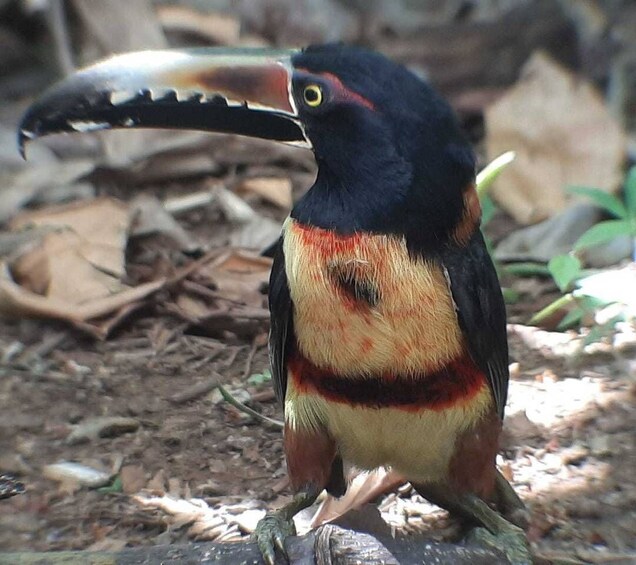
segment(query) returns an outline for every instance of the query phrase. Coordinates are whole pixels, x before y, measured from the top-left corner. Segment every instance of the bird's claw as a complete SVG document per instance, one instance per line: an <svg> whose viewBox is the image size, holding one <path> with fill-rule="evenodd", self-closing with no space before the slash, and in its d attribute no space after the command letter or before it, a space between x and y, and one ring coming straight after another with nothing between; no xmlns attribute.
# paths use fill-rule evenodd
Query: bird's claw
<svg viewBox="0 0 636 565"><path fill-rule="evenodd" d="M256 542L263 557L267 565L274 565L275 561L275 548L278 548L287 561L288 559L284 544L285 540L288 536L296 535L295 527L293 522L276 513L268 514L259 521L253 534L253 538Z"/></svg>
<svg viewBox="0 0 636 565"><path fill-rule="evenodd" d="M509 528L495 535L484 528L475 528L469 532L465 540L469 543L489 547L499 551L505 555L512 565L532 565L533 562L528 541L522 529L510 524Z"/></svg>

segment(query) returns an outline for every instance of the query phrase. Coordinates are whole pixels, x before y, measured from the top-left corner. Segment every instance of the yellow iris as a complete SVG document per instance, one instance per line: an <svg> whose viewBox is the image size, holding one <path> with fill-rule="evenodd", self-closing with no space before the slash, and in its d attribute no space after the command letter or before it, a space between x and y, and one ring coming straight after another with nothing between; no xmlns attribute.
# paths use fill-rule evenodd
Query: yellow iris
<svg viewBox="0 0 636 565"><path fill-rule="evenodd" d="M323 95L321 87L315 84L312 84L305 87L303 93L304 102L311 107L317 107L322 103L323 99Z"/></svg>

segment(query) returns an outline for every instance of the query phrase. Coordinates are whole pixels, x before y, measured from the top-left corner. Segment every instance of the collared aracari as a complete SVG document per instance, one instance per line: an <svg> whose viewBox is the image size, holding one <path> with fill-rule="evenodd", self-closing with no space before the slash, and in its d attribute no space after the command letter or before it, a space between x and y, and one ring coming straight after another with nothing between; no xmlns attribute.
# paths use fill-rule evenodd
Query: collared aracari
<svg viewBox="0 0 636 565"><path fill-rule="evenodd" d="M474 184L475 157L448 104L423 80L377 53L342 45L324 45L301 50L219 49L153 51L117 56L79 72L49 89L28 109L19 128L20 149L27 141L50 133L118 128L176 128L238 133L312 148L319 168L314 184L293 208L276 247L269 292L271 317L270 352L274 387L285 414L284 451L295 496L289 505L264 517L254 534L268 563L274 562L276 545L284 552L284 537L293 532L292 515L311 504L324 488L336 496L346 492L343 462L368 470L385 464L403 474L424 497L480 527L481 536L500 546L514 563L531 562L524 532L488 505L495 502L508 517L524 507L494 465L508 387L508 358L505 310L498 280L479 228L481 211Z"/></svg>

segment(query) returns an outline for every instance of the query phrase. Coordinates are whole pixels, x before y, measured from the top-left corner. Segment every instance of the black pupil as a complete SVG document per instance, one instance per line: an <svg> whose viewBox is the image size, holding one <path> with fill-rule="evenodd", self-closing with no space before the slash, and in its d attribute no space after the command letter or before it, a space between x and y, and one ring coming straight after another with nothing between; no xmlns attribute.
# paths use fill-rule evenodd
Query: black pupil
<svg viewBox="0 0 636 565"><path fill-rule="evenodd" d="M319 95L318 90L314 87L315 88L310 88L306 89L305 93L305 97L308 102L314 102L318 101L319 97Z"/></svg>

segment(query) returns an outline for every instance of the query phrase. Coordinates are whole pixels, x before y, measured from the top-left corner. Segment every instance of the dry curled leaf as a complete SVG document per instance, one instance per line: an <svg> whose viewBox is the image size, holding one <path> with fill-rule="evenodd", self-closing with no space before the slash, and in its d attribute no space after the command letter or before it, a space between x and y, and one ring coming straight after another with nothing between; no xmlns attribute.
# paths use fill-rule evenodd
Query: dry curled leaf
<svg viewBox="0 0 636 565"><path fill-rule="evenodd" d="M12 230L22 230L28 227L52 229L29 249L9 263L0 263L0 313L16 316L52 317L69 321L102 338L113 327L112 321L116 321L134 305L163 285L163 280L153 281L133 288L120 281L125 272L125 249L130 216L128 206L114 199L103 198L87 202L82 202L66 206L57 206L18 215L11 223ZM94 326L84 323L110 315Z"/></svg>
<svg viewBox="0 0 636 565"><path fill-rule="evenodd" d="M101 271L120 277L124 274L124 249L126 244L129 221L129 210L126 204L111 198L101 198L86 202L79 202L68 205L47 207L37 211L20 214L11 221L10 228L15 231L30 227L48 227L72 231L77 238L77 251L89 263Z"/></svg>
<svg viewBox="0 0 636 565"><path fill-rule="evenodd" d="M212 262L202 267L197 274L197 280L208 279L220 296L230 300L257 307L262 305L264 296L263 289L268 281L272 262L270 258L264 257L243 250L230 250Z"/></svg>
<svg viewBox="0 0 636 565"><path fill-rule="evenodd" d="M521 78L514 86L486 111L487 153L491 157L513 149L516 153L516 159L502 174L492 188L493 197L518 221L525 224L538 222L566 208L569 197L565 189L571 185L593 186L611 192L617 190L622 177L622 169L626 151L626 134L611 115L602 98L592 85L555 62L544 53L538 52L533 55L522 71Z"/></svg>

